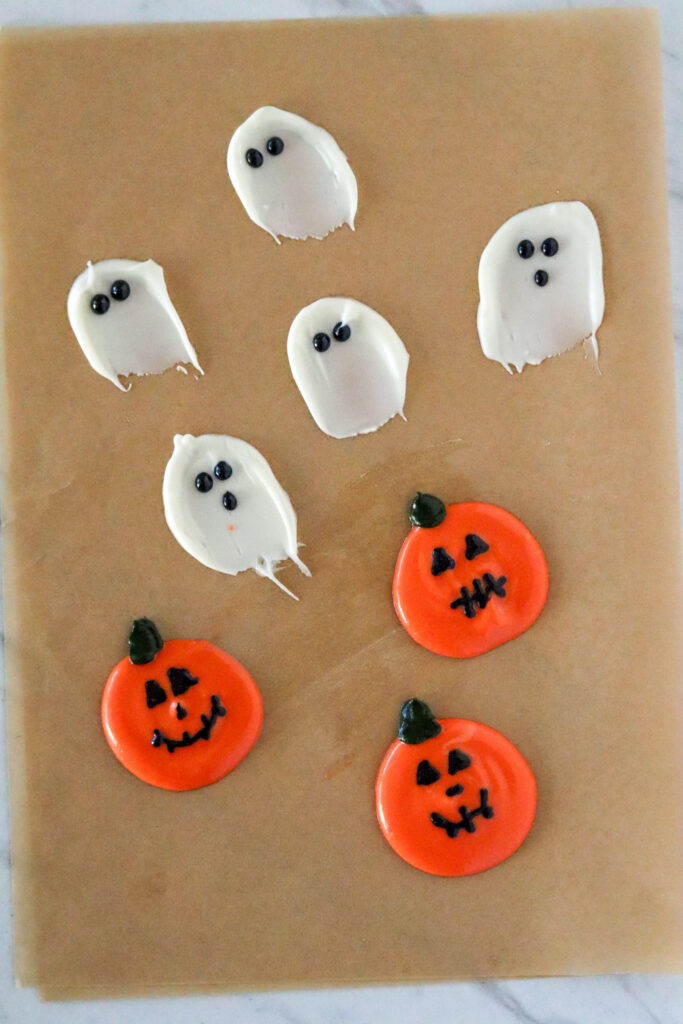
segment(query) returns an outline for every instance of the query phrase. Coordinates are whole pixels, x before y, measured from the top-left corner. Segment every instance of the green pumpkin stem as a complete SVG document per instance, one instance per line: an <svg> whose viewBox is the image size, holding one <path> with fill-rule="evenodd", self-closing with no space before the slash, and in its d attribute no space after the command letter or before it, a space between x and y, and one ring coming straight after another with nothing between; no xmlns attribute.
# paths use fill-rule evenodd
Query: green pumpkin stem
<svg viewBox="0 0 683 1024"><path fill-rule="evenodd" d="M164 642L154 622L147 618L135 619L128 641L130 661L134 664L147 664L153 661L157 654L161 651Z"/></svg>
<svg viewBox="0 0 683 1024"><path fill-rule="evenodd" d="M409 520L415 526L425 528L433 528L439 525L446 518L447 512L445 505L440 499L430 494L417 492L411 503L409 510Z"/></svg>
<svg viewBox="0 0 683 1024"><path fill-rule="evenodd" d="M442 727L434 717L428 705L416 698L412 698L404 703L401 708L398 732L398 737L401 742L412 745L416 745L440 734Z"/></svg>

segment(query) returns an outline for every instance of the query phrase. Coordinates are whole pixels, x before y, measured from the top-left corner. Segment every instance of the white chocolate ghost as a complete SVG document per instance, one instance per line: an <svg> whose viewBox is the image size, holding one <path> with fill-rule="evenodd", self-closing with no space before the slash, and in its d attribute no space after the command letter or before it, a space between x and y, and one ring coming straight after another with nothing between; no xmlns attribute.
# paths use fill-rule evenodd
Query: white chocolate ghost
<svg viewBox="0 0 683 1024"><path fill-rule="evenodd" d="M93 369L124 391L129 390L119 381L120 376L158 374L177 364L190 363L199 373L203 373L185 329L168 295L161 266L150 259L143 262L121 259L110 259L89 265L75 280L69 293L67 307L69 321L83 352Z"/></svg>
<svg viewBox="0 0 683 1024"><path fill-rule="evenodd" d="M166 467L163 483L163 502L166 521L176 540L190 555L209 568L231 575L250 569L271 580L289 595L296 598L274 575L277 562L290 558L304 574L310 576L310 572L298 556L296 515L287 494L278 482L264 457L253 446L242 440L224 435L187 435L175 435L173 453Z"/></svg>
<svg viewBox="0 0 683 1024"><path fill-rule="evenodd" d="M295 114L270 106L257 109L235 132L228 145L227 164L229 177L249 217L278 241L280 236L296 239L322 238L346 222L353 230L358 197L356 180L345 155L333 137L324 129Z"/></svg>
<svg viewBox="0 0 683 1024"><path fill-rule="evenodd" d="M382 316L371 308L352 298L321 298L305 307L297 314L289 330L287 352L293 377L317 425L331 437L344 438L374 431L397 414L403 416L409 355L398 334Z"/></svg>
<svg viewBox="0 0 683 1024"><path fill-rule="evenodd" d="M505 222L491 238L482 254L479 266L479 303L477 324L482 350L488 358L499 361L510 373L512 366L521 372L525 364L537 365L547 358L562 353L582 341L589 344L596 359L598 352L596 334L604 315L601 242L596 220L587 206L580 202L556 202L520 212Z"/></svg>

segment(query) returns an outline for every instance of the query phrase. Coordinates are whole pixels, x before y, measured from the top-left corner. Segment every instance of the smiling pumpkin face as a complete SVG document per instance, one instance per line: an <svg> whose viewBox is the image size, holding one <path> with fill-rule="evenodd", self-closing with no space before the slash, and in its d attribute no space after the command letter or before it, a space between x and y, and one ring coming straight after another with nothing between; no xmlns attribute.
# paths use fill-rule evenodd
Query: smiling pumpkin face
<svg viewBox="0 0 683 1024"><path fill-rule="evenodd" d="M136 620L130 640L130 656L120 661L108 678L102 698L102 723L107 741L119 761L137 777L154 786L177 791L194 789L216 782L233 769L247 754L258 737L262 722L261 694L246 669L229 655L205 640L173 640L163 643L151 620Z"/></svg>
<svg viewBox="0 0 683 1024"><path fill-rule="evenodd" d="M411 504L410 519L413 524L399 554L394 575L393 596L396 612L404 627L416 642L436 653L461 658L482 654L518 636L532 625L545 605L548 589L548 569L541 547L525 525L513 515L498 506L480 502L459 503L446 506L432 495L418 494Z"/></svg>
<svg viewBox="0 0 683 1024"><path fill-rule="evenodd" d="M402 706L398 738L389 748L379 769L376 786L376 809L381 830L394 851L410 864L423 871L440 876L462 876L482 872L502 862L518 849L532 827L538 796L533 772L519 751L501 733L481 723L455 718L435 720L427 704L413 698Z"/></svg>

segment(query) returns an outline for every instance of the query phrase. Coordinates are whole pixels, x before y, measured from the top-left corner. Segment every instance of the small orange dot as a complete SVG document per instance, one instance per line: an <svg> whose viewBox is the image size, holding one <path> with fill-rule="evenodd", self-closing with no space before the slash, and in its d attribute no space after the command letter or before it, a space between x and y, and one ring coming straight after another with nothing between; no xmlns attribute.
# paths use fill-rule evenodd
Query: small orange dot
<svg viewBox="0 0 683 1024"><path fill-rule="evenodd" d="M231 531L235 530L233 525L229 525L228 529Z"/></svg>

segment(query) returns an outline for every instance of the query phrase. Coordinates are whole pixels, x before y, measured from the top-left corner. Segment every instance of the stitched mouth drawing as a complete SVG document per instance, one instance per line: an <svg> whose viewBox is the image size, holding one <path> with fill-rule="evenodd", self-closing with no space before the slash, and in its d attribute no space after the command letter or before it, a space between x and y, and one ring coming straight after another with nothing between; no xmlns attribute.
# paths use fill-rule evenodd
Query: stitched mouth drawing
<svg viewBox="0 0 683 1024"><path fill-rule="evenodd" d="M183 732L182 739L178 740L166 736L158 729L154 729L151 742L154 747L166 746L169 753L174 753L177 748L187 747L191 746L199 740L209 740L214 726L219 718L226 715L226 710L217 695L211 695L211 712L208 716L204 714L200 716L203 724L201 729L191 735L187 730Z"/></svg>
<svg viewBox="0 0 683 1024"><path fill-rule="evenodd" d="M464 586L460 588L460 597L452 602L450 607L454 609L462 607L464 614L471 619L475 617L478 609L484 610L493 595L503 599L506 595L505 585L508 579L504 575L497 578L490 573L484 573L483 577L473 579L472 584L472 590Z"/></svg>

